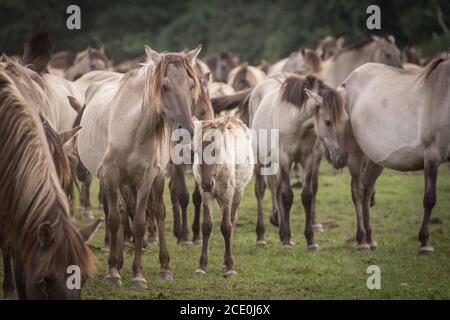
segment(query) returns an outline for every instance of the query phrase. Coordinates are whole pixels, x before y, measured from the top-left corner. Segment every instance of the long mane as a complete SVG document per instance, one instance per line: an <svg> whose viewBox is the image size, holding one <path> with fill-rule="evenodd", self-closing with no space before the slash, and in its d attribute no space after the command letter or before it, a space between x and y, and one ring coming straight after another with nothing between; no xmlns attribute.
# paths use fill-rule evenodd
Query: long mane
<svg viewBox="0 0 450 320"><path fill-rule="evenodd" d="M2 246L9 248L22 263L27 273L32 271L42 274L52 273L57 279L64 279L68 265L78 265L85 278L91 275L95 267L95 258L85 244L83 239L73 225L70 219L68 201L60 186L39 119L24 97L14 84L13 77L27 77L14 62L3 59L0 63L0 143L1 147L0 152L0 213ZM53 238L45 249L45 253L37 263L33 266L35 255L43 247L39 235L40 227L44 224L49 224L52 228Z"/></svg>

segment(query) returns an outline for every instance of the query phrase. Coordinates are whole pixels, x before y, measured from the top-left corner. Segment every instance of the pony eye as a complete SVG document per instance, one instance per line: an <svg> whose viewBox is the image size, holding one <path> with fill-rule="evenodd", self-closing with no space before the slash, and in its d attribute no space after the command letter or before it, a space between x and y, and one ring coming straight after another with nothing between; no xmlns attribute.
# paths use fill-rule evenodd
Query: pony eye
<svg viewBox="0 0 450 320"><path fill-rule="evenodd" d="M324 120L326 126L331 127L331 121L329 120Z"/></svg>

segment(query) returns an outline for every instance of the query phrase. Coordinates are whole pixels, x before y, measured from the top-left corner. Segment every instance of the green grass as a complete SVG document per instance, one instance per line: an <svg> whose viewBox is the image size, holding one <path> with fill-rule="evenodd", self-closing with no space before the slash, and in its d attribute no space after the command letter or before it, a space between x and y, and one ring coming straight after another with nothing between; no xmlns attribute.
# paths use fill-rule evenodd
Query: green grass
<svg viewBox="0 0 450 320"><path fill-rule="evenodd" d="M303 235L304 214L300 199L300 189L295 189L294 204L291 211L291 229L295 247L289 251L281 248L276 228L269 224L270 194L266 192L265 203L266 239L270 243L264 248L255 248L256 201L253 193L254 183L249 184L240 207L238 224L235 235L234 246L235 267L239 275L233 278L224 278L221 270L224 246L219 227L220 213L216 208L214 213L212 237L210 243L210 260L205 278L197 278L193 275L198 263L201 246L184 247L178 246L172 232L172 215L167 185L165 192L165 202L167 206L166 233L174 278L173 282L158 278L159 264L157 247L150 247L144 252L143 263L145 276L148 282L148 290L136 290L131 287L131 263L133 258L132 249L126 250L124 267L121 271L123 286L119 288L106 286L103 280L107 270L107 256L99 250L95 250L99 266L95 278L87 283L83 291L83 298L88 299L450 299L450 293L450 209L450 173L447 165L441 166L438 182L438 202L432 215L442 223L431 224L431 242L437 252L432 257L418 257L419 244L417 237L422 218L423 177L421 173L402 173L386 170L379 179L376 188L376 206L371 213L374 236L379 246L377 250L369 253L357 252L355 239L355 214L350 194L350 177L348 173L333 175L330 166L323 161L316 207L319 222L336 226L315 236L321 250L311 253L306 251L306 242ZM381 290L370 290L366 288L367 267L374 264L381 267ZM103 243L103 228L90 243L99 249ZM92 199L96 207L97 184L95 182ZM189 210L189 224L192 220L193 207L190 203ZM188 177L189 187L193 189L193 177ZM96 216L102 216L102 211L95 209ZM77 216L81 217L81 210L77 207Z"/></svg>

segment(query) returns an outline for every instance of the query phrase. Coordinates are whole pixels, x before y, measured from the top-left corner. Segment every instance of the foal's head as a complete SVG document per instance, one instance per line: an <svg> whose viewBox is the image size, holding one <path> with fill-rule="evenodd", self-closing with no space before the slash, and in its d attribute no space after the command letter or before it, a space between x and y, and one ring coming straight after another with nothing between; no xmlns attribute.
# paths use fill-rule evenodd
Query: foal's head
<svg viewBox="0 0 450 320"><path fill-rule="evenodd" d="M338 91L337 91L322 84L319 88L319 94L307 89L304 89L311 100L313 100L316 106L315 119L315 131L318 137L323 143L326 149L326 155L328 159L333 165L337 169L344 167L346 164L347 159L346 136L346 127L348 116L345 109L344 100Z"/></svg>
<svg viewBox="0 0 450 320"><path fill-rule="evenodd" d="M201 126L201 130L196 131L196 135L194 139L194 148L197 156L201 158L199 166L199 171L201 179L201 186L204 192L211 192L215 186L217 176L222 165L228 164L232 161L227 154L227 148L229 148L233 142L226 138L227 130L232 130L233 134L237 134L237 130L244 128L245 126L242 121L230 116L226 116L212 120L199 122L195 124Z"/></svg>
<svg viewBox="0 0 450 320"><path fill-rule="evenodd" d="M152 97L153 102L157 104L162 115L168 119L173 129L183 129L188 131L191 136L194 132L192 120L192 113L193 107L197 102L200 92L200 84L194 69L195 60L201 49L201 46L186 53L172 53L160 54L146 46L146 51L149 62L154 64L152 76L150 78L150 86L153 93Z"/></svg>

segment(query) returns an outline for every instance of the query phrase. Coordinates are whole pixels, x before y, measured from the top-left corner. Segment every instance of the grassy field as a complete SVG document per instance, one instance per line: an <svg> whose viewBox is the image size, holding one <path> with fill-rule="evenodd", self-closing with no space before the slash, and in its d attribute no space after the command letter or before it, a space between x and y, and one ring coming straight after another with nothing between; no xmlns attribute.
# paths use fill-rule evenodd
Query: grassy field
<svg viewBox="0 0 450 320"><path fill-rule="evenodd" d="M83 293L84 299L450 299L450 173L447 165L441 166L438 182L438 202L433 213L434 222L431 226L431 242L436 252L433 257L418 257L419 244L417 237L422 218L423 173L400 173L386 170L379 179L376 188L377 205L371 212L374 237L379 246L377 250L365 253L356 251L355 232L355 214L350 194L350 177L348 173L332 175L330 166L323 161L321 170L317 206L318 220L326 226L325 232L315 235L321 250L312 253L306 251L306 243L303 235L304 215L300 199L300 189L295 189L295 197L291 215L291 227L295 246L293 250L286 250L281 248L276 228L267 223L270 206L269 193L265 198L267 247L258 249L255 245L256 204L253 192L254 182L249 184L240 207L238 226L235 235L234 248L235 266L239 276L232 278L224 278L221 270L224 246L219 227L220 213L215 209L212 236L210 243L210 258L207 277L197 278L194 274L198 264L200 246L184 247L177 245L172 232L172 216L167 186L165 192L165 199L167 206L166 232L174 277L173 282L158 278L159 264L157 247L148 247L144 255L143 266L149 289L137 290L131 287L131 276L132 248L128 249L125 256L125 266L121 273L124 286L118 288L106 286L103 281L107 268L107 256L99 250L103 243L103 227L91 242L97 249L98 268L96 278L87 283ZM381 290L369 290L366 286L367 277L366 270L369 265L378 265L381 269ZM192 220L193 207L190 203L189 210L189 224ZM94 184L92 195L96 195L98 185ZM192 191L193 178L189 177L189 186ZM96 208L95 216L101 216L102 212ZM81 217L81 211L77 207L77 215ZM96 207L96 197L92 196Z"/></svg>

